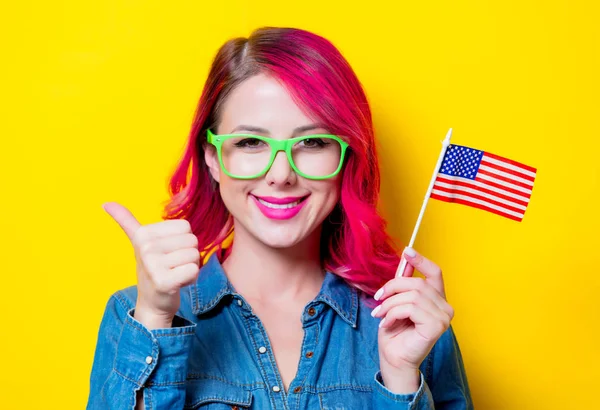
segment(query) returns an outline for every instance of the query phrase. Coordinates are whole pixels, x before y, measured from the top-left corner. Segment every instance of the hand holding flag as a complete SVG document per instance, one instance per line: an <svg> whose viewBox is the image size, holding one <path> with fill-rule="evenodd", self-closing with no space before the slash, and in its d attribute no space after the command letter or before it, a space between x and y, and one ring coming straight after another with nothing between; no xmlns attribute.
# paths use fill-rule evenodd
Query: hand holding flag
<svg viewBox="0 0 600 410"><path fill-rule="evenodd" d="M387 282L373 297L382 303L371 312L373 317L382 317L378 338L381 373L385 386L397 393L413 393L419 388L420 365L433 346L450 325L455 312L446 300L442 271L438 266L412 249L429 197L447 202L455 202L489 211L514 220L521 221L530 198L536 173L535 168L486 152L462 146L449 144L453 128L449 128L408 247L404 250L395 278ZM411 276L416 268L424 275L425 279Z"/></svg>

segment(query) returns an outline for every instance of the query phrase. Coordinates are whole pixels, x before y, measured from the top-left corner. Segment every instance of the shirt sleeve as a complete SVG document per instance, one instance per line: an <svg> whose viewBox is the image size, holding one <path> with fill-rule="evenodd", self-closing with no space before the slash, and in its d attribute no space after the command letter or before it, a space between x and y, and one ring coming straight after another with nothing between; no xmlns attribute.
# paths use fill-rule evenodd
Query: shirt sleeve
<svg viewBox="0 0 600 410"><path fill-rule="evenodd" d="M474 410L473 404L462 357L458 342L451 325L440 337L432 349L420 371L420 386L416 392L407 394L396 394L387 389L383 382L380 370L374 375L374 385L373 408L381 409L408 410Z"/></svg>
<svg viewBox="0 0 600 410"><path fill-rule="evenodd" d="M410 410L434 410L433 400L431 392L422 372L420 372L420 384L418 389L415 393L401 394L393 393L384 385L381 373L379 370L374 377L375 393L373 397L373 408L380 409L390 409L399 410L403 409Z"/></svg>
<svg viewBox="0 0 600 410"><path fill-rule="evenodd" d="M175 316L172 328L149 330L133 317L134 310L121 293L117 292L109 299L100 325L90 379L90 392L87 405L87 410L135 409L137 391L143 389L146 409L183 409L185 400L185 385L188 356L196 324L180 316Z"/></svg>
<svg viewBox="0 0 600 410"><path fill-rule="evenodd" d="M450 410L473 410L474 407L461 352L456 335L451 325L442 335L432 350L431 372L431 377L427 379L434 399L435 409Z"/></svg>

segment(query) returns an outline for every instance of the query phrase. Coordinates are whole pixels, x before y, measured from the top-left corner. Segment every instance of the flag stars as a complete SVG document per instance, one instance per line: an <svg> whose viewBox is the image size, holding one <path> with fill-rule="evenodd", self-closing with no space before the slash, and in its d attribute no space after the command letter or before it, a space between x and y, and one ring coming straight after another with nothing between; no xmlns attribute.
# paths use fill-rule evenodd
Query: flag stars
<svg viewBox="0 0 600 410"><path fill-rule="evenodd" d="M465 147L450 145L443 160L440 172L441 172L447 175L456 176L465 178L474 179L476 175L479 163L483 155L484 152Z"/></svg>

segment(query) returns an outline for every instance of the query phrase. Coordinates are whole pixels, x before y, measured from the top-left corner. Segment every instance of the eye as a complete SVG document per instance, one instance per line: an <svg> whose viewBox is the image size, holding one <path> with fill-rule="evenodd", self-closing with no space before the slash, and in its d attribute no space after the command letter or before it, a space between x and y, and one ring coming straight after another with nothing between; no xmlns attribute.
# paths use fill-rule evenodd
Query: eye
<svg viewBox="0 0 600 410"><path fill-rule="evenodd" d="M261 140L256 138L245 138L233 144L237 147L242 147L253 148L260 147L260 146L265 143Z"/></svg>
<svg viewBox="0 0 600 410"><path fill-rule="evenodd" d="M301 141L300 142L302 145L308 148L315 148L324 147L324 146L329 144L329 142L326 142L324 139L320 138L308 138Z"/></svg>

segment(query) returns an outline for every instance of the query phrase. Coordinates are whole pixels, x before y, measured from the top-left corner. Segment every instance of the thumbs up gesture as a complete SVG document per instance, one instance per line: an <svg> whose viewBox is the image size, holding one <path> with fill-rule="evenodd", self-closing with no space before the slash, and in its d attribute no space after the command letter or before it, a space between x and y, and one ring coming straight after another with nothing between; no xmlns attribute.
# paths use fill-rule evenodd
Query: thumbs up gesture
<svg viewBox="0 0 600 410"><path fill-rule="evenodd" d="M135 253L138 294L134 314L134 318L150 329L171 327L172 321L180 305L180 289L195 282L199 272L199 264L200 254L198 248L198 240L186 219L168 220L142 226L129 210L120 204L113 202L103 204L104 210L119 224L131 242Z"/></svg>

